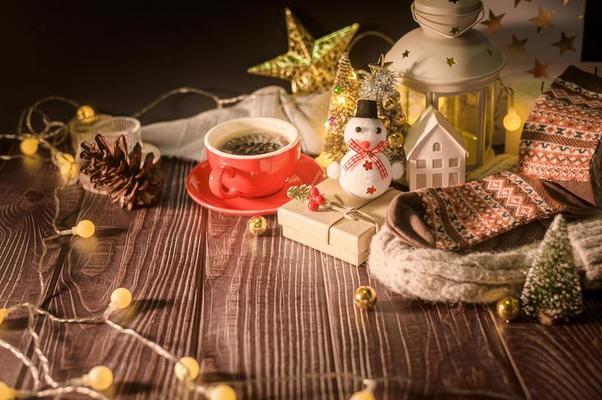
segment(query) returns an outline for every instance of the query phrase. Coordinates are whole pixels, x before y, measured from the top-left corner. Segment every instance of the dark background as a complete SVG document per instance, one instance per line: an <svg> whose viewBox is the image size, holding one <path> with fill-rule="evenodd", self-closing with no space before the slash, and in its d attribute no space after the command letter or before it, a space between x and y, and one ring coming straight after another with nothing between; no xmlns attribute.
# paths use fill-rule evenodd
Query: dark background
<svg viewBox="0 0 602 400"><path fill-rule="evenodd" d="M361 23L361 30L380 30L395 39L417 26L410 16L409 1L354 2L337 0L265 1L194 1L59 1L3 0L0 9L0 132L14 132L20 110L45 95L60 95L92 105L98 110L114 114L131 114L160 94L179 86L191 86L214 91L223 96L248 92L268 84L279 84L289 88L286 82L247 74L246 68L287 51L286 34L283 8L288 5L315 38L355 22ZM210 106L209 102L194 96L181 96L161 106L143 121L171 119L195 113ZM587 6L583 61L602 61L602 50L595 40L601 30L595 26L602 18L600 0L589 0ZM389 46L379 38L361 40L351 54L353 65L362 66L377 59Z"/></svg>

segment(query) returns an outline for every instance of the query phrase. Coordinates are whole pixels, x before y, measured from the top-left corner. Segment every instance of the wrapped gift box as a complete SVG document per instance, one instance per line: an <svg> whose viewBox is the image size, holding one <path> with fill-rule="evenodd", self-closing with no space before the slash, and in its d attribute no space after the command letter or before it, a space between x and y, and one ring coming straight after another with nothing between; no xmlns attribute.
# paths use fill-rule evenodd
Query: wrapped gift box
<svg viewBox="0 0 602 400"><path fill-rule="evenodd" d="M375 231L375 224L362 220L353 220L345 217L343 212L320 208L319 212L313 212L308 209L307 205L296 200L292 200L278 209L278 222L282 227L283 236L309 246L357 266L361 264L367 259L370 243ZM334 200L337 194L346 206L355 208L369 215L380 225L384 224L384 219L388 205L399 192L391 189L378 198L370 200L356 198L344 192L337 180L327 179L316 186L327 199Z"/></svg>

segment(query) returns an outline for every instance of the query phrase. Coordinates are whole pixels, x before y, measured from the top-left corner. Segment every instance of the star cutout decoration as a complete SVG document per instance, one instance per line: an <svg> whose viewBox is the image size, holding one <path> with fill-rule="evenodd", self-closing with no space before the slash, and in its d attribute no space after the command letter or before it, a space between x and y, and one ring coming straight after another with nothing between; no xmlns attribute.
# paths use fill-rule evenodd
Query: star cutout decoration
<svg viewBox="0 0 602 400"><path fill-rule="evenodd" d="M459 33L460 31L460 27L456 26L455 26L451 28L450 33L451 35L455 35Z"/></svg>
<svg viewBox="0 0 602 400"><path fill-rule="evenodd" d="M488 33L490 34L495 31L501 29L503 26L501 22L503 18L505 15L505 13L499 14L500 15L496 15L491 11L493 10L489 10L489 19L485 21L484 21L480 23L487 26Z"/></svg>
<svg viewBox="0 0 602 400"><path fill-rule="evenodd" d="M573 41L575 40L577 36L567 36L564 31L561 31L561 39L558 41L552 44L552 46L558 47L560 52L560 56L561 56L567 51L576 51L573 45Z"/></svg>
<svg viewBox="0 0 602 400"><path fill-rule="evenodd" d="M316 40L312 37L292 13L290 9L286 8L285 13L289 49L287 53L279 56L248 69L248 73L290 80L293 93L311 93L329 89L334 84L338 59L347 49L359 27L358 23L348 26Z"/></svg>
<svg viewBox="0 0 602 400"><path fill-rule="evenodd" d="M546 64L540 63L538 59L535 59L535 63L533 68L525 72L532 74L534 78L549 78L547 71L547 67L548 68L550 64Z"/></svg>
<svg viewBox="0 0 602 400"><path fill-rule="evenodd" d="M516 8L521 2L522 1L531 2L531 0L514 0L514 7Z"/></svg>
<svg viewBox="0 0 602 400"><path fill-rule="evenodd" d="M455 59L454 57L447 57L446 62L449 66L451 68L452 66L456 64Z"/></svg>
<svg viewBox="0 0 602 400"><path fill-rule="evenodd" d="M507 46L512 52L517 53L527 53L525 46L529 38L519 39L513 33L512 38L512 43Z"/></svg>
<svg viewBox="0 0 602 400"><path fill-rule="evenodd" d="M404 58L407 58L409 56L410 52L410 51L406 49L402 54L403 59Z"/></svg>
<svg viewBox="0 0 602 400"><path fill-rule="evenodd" d="M547 11L539 5L538 10L538 15L528 20L534 23L537 27L537 33L539 33L545 26L552 27L552 18L556 11L552 10Z"/></svg>

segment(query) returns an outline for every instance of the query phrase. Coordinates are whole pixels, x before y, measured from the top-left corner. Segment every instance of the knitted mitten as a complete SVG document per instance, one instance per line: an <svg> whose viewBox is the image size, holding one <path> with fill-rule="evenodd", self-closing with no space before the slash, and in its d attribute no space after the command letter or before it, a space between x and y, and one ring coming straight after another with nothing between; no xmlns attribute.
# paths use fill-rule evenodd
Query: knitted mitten
<svg viewBox="0 0 602 400"><path fill-rule="evenodd" d="M386 223L405 243L420 247L431 247L448 250L461 250L500 234L538 219L547 218L561 212L582 214L590 211L601 203L602 171L600 167L600 140L602 136L602 79L571 67L553 83L552 87L538 98L526 122L521 140L519 165L515 170L502 172L464 185L441 188L429 188L398 195L389 206Z"/></svg>

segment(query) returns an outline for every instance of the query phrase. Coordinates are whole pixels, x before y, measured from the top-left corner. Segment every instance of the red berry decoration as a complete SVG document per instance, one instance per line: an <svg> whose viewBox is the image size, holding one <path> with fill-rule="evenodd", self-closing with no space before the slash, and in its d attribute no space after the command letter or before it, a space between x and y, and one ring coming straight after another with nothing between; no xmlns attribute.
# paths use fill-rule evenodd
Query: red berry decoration
<svg viewBox="0 0 602 400"><path fill-rule="evenodd" d="M317 203L317 204L321 206L322 205L325 203L325 197L319 194L317 195L312 197L312 200Z"/></svg>
<svg viewBox="0 0 602 400"><path fill-rule="evenodd" d="M321 194L318 188L314 186L314 188L313 186L310 191L310 195L313 199L314 196L321 196Z"/></svg>
<svg viewBox="0 0 602 400"><path fill-rule="evenodd" d="M309 200L308 205L308 209L313 212L319 211L318 210L320 206L316 201L312 199L313 200Z"/></svg>

